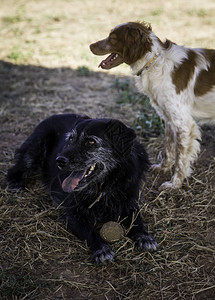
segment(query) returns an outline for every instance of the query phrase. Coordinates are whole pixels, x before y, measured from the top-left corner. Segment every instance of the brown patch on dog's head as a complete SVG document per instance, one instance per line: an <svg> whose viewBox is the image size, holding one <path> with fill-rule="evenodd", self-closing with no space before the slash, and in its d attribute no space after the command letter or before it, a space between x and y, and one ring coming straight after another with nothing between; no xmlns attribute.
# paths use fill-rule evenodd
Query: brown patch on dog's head
<svg viewBox="0 0 215 300"><path fill-rule="evenodd" d="M103 55L110 54L107 58L100 63L99 68L100 66L104 69L110 69L115 67L123 63L130 65L134 63L145 55L146 53L151 51L152 43L150 36L151 30L151 26L144 23L133 22L130 22L116 26L111 32L108 37L104 39L90 45L90 50L96 55Z"/></svg>

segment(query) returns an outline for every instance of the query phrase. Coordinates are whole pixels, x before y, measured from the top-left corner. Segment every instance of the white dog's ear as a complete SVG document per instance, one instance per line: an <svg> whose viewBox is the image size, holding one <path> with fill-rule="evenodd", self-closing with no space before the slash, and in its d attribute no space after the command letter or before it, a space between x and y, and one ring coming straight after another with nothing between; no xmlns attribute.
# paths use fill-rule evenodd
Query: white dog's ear
<svg viewBox="0 0 215 300"><path fill-rule="evenodd" d="M150 28L140 24L139 26L132 26L128 24L126 32L124 37L123 50L123 57L126 64L130 65L134 63L141 58L148 52L151 52L152 48L152 41L150 35L151 31Z"/></svg>
<svg viewBox="0 0 215 300"><path fill-rule="evenodd" d="M126 158L130 154L133 144L134 141L136 137L135 131L133 129L129 128L124 124L120 121L116 120L113 119L108 122L107 125L105 132L105 137L108 138L108 139L111 144L113 152L122 160Z"/></svg>

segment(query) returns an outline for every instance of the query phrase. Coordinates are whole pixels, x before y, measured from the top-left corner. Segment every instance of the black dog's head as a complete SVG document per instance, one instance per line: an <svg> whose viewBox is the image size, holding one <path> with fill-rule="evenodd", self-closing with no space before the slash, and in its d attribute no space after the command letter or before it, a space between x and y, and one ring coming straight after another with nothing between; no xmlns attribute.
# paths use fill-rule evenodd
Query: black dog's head
<svg viewBox="0 0 215 300"><path fill-rule="evenodd" d="M62 183L62 187L65 192L71 192L74 190L83 190L90 184L95 184L102 181L103 178L121 162L126 159L130 155L134 140L136 136L134 131L126 126L121 122L117 120L103 119L85 119L76 125L71 131L66 134L65 143L62 151L57 155L56 162L60 170L70 172L70 175L65 178Z"/></svg>

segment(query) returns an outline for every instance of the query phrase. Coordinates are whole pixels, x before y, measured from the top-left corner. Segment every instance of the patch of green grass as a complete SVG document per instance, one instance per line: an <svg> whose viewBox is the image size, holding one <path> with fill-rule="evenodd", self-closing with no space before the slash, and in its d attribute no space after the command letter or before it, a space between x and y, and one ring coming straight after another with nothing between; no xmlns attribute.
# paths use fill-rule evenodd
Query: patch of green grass
<svg viewBox="0 0 215 300"><path fill-rule="evenodd" d="M119 104L126 104L130 103L135 102L135 96L133 92L130 88L130 83L129 79L119 80L117 77L114 82L113 87L117 89L119 93L119 98L117 102Z"/></svg>
<svg viewBox="0 0 215 300"><path fill-rule="evenodd" d="M8 55L7 58L8 58L12 60L16 63L21 62L25 62L33 55L30 52L26 53L22 52L18 46L14 46L12 50Z"/></svg>
<svg viewBox="0 0 215 300"><path fill-rule="evenodd" d="M202 17L206 17L208 14L206 10L204 9L201 9L197 10L188 10L187 13L188 15L193 16Z"/></svg>
<svg viewBox="0 0 215 300"><path fill-rule="evenodd" d="M203 9L201 9L197 11L197 16L200 17L206 17L207 15L207 11Z"/></svg>
<svg viewBox="0 0 215 300"><path fill-rule="evenodd" d="M135 104L139 105L140 109L139 115L137 117L134 121L133 125L136 130L139 130L144 132L146 137L147 136L157 136L164 132L164 126L162 121L150 104L149 98L143 94L138 93L133 90L130 86L130 82L128 79L122 80L116 79L114 83L113 87L117 89L119 93L119 98L117 102L118 104L122 105L131 104L135 105Z"/></svg>
<svg viewBox="0 0 215 300"><path fill-rule="evenodd" d="M160 118L152 108L150 107L148 98L147 100L146 98L143 111L142 110L134 123L134 128L135 126L136 130L145 131L145 136L158 136L162 133L164 133L164 125L161 119ZM146 110L146 108L148 105L148 110Z"/></svg>
<svg viewBox="0 0 215 300"><path fill-rule="evenodd" d="M122 90L127 90L129 89L130 81L129 79L120 80L119 78L116 78L114 83L113 86L115 88L119 91L121 90L124 91Z"/></svg>
<svg viewBox="0 0 215 300"><path fill-rule="evenodd" d="M77 75L81 77L87 76L87 77L92 75L92 70L91 72L87 66L81 66L77 68Z"/></svg>
<svg viewBox="0 0 215 300"><path fill-rule="evenodd" d="M6 15L2 17L2 22L3 22L9 25L12 24L23 22L27 22L28 23L32 21L32 19L28 17L27 18L25 4L23 3L24 4L20 4L16 11L16 13L12 15Z"/></svg>
<svg viewBox="0 0 215 300"><path fill-rule="evenodd" d="M22 21L22 17L20 15L16 15L14 16L6 16L2 17L2 21L6 23L13 23L11 24L16 23Z"/></svg>
<svg viewBox="0 0 215 300"><path fill-rule="evenodd" d="M161 8L157 8L157 9L152 11L151 14L153 16L159 16L163 13L163 9Z"/></svg>
<svg viewBox="0 0 215 300"><path fill-rule="evenodd" d="M3 22L9 24L13 24L23 22L28 22L28 23L32 21L32 19L28 17L26 17L24 12L22 11L18 12L16 15L10 16L3 16L2 19Z"/></svg>

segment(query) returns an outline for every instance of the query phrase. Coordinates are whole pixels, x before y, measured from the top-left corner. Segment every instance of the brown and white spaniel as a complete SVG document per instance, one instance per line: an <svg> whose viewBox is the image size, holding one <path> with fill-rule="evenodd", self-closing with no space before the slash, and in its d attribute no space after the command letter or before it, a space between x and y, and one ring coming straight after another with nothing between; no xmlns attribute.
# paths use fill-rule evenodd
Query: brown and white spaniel
<svg viewBox="0 0 215 300"><path fill-rule="evenodd" d="M153 169L166 171L170 170L174 165L174 173L170 181L166 182L161 185L161 189L174 188L179 188L185 178L191 174L191 165L197 157L197 155L200 150L200 143L201 136L200 129L196 122L200 124L207 123L215 124L215 50L211 50L200 48L193 49L178 45L168 40L162 42L152 31L152 27L144 23L130 22L116 26L111 32L108 37L90 45L91 51L96 55L103 55L110 54L107 58L100 63L101 68L106 69L111 69L123 63L130 65L133 75L136 75L136 84L138 89L149 96L151 103L165 123L166 144L164 157L160 164L153 165Z"/></svg>

